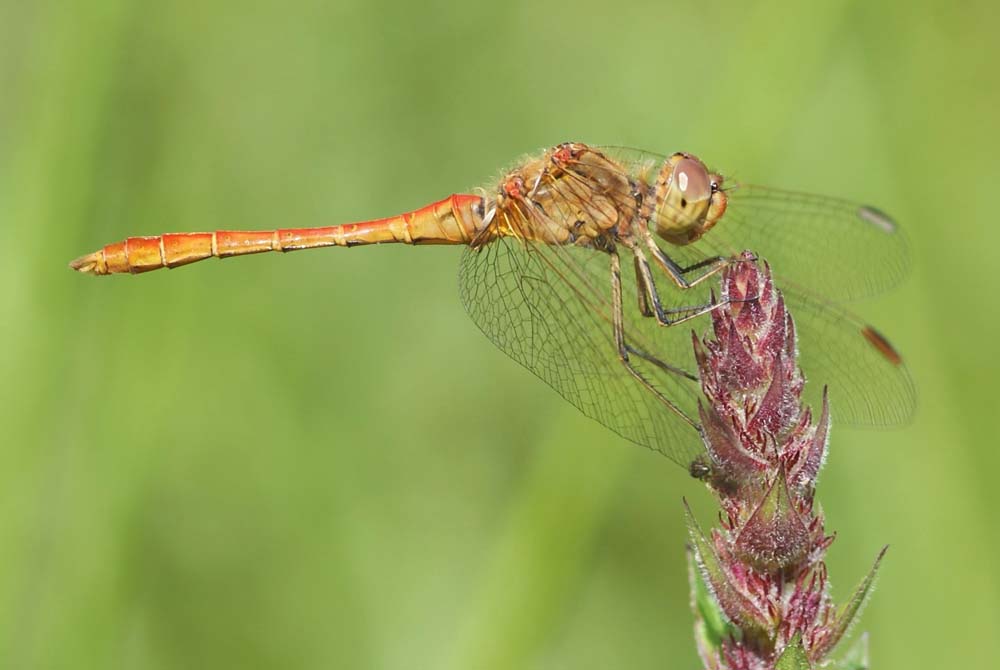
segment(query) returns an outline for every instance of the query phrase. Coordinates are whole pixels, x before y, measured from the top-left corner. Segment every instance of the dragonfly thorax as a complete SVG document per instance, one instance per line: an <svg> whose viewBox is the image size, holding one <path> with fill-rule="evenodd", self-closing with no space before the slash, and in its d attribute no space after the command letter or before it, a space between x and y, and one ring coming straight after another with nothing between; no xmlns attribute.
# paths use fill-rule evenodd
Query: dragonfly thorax
<svg viewBox="0 0 1000 670"><path fill-rule="evenodd" d="M692 155L684 153L676 153L665 162L657 177L653 193L654 199L654 209L649 225L657 235L674 245L684 245L695 241L712 228L725 212L727 201L726 195L721 189L722 177L709 171L699 159Z"/></svg>
<svg viewBox="0 0 1000 670"><path fill-rule="evenodd" d="M565 143L555 147L539 158L525 162L508 173L501 182L494 200L486 208L485 225L489 224L490 237L514 237L556 245L595 246L606 244L608 238L626 230L638 218L639 198L636 186L618 165L602 153L584 144Z"/></svg>

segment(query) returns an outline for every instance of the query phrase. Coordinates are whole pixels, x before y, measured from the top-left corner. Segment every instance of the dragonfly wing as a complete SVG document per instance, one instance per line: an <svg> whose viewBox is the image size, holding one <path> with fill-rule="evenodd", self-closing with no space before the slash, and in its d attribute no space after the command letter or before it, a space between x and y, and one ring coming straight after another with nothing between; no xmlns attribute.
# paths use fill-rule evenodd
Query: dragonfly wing
<svg viewBox="0 0 1000 670"><path fill-rule="evenodd" d="M717 254L732 255L748 249L770 262L776 273L814 292L839 300L852 301L881 293L896 285L906 276L909 266L909 246L905 235L893 219L877 208L837 198L777 189L727 180L723 186L730 204L720 220L702 239L683 249L671 249L672 255L694 258ZM617 161L634 178L651 182L667 158L659 154L621 147L607 147L601 149Z"/></svg>
<svg viewBox="0 0 1000 670"><path fill-rule="evenodd" d="M705 235L725 240L727 246L752 250L770 262L777 273L814 291L838 300L853 300L879 294L899 283L909 269L909 250L906 238L892 218L875 208L840 199L748 185L738 185L728 192L731 204L719 224Z"/></svg>
<svg viewBox="0 0 1000 670"><path fill-rule="evenodd" d="M539 377L586 415L633 442L660 452L686 469L703 448L697 430L629 374L619 358L613 336L610 255L602 251L523 240L515 237L499 237L480 247L465 250L460 268L460 286L463 304L478 327L505 353ZM626 343L672 364L690 366L693 359L689 331L673 333L670 339L649 340L639 324L647 320L639 314L630 258L623 258L623 270ZM643 376L691 417L697 417L697 382L630 357Z"/></svg>
<svg viewBox="0 0 1000 670"><path fill-rule="evenodd" d="M834 419L847 425L866 426L897 426L907 424L912 418L916 404L916 390L912 379L900 356L879 332L839 305L814 295L792 283L776 278L793 318L799 338L800 365L807 379L807 401L818 407L822 386L829 386L832 415Z"/></svg>

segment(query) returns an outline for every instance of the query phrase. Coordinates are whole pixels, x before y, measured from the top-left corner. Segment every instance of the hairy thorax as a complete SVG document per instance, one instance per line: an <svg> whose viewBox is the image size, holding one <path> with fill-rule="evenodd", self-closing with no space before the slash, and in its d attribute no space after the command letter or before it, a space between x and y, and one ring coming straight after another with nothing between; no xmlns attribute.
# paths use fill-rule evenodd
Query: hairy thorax
<svg viewBox="0 0 1000 670"><path fill-rule="evenodd" d="M541 157L529 161L512 170L501 180L494 201L488 204L487 223L496 218L492 236L510 236L552 244L571 244L581 246L604 246L612 241L630 237L638 220L645 187L633 181L622 167L599 151L583 144L567 143L546 151Z"/></svg>

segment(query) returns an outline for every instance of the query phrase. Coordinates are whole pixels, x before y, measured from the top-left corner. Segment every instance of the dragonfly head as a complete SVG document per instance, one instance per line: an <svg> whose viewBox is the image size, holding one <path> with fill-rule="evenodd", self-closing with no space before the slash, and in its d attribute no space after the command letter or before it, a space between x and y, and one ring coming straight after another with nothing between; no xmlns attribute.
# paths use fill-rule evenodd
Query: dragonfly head
<svg viewBox="0 0 1000 670"><path fill-rule="evenodd" d="M727 205L727 198L722 188L723 177L709 171L697 157L684 153L676 153L667 159L658 175L654 193L655 207L651 223L657 235L673 244L682 245L694 242L714 226L724 213Z"/></svg>

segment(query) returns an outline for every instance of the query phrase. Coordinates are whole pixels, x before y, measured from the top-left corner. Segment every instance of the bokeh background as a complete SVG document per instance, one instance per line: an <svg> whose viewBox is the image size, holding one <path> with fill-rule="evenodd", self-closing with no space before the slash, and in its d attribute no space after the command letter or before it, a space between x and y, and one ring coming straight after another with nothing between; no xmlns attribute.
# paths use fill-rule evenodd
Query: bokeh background
<svg viewBox="0 0 1000 670"><path fill-rule="evenodd" d="M684 562L683 495L706 523L715 514L709 494L663 457L629 445L581 415L488 343L462 311L455 284L458 249L388 247L261 256L136 277L92 279L68 271L67 260L125 236L177 230L317 225L393 214L489 180L518 155L568 139L698 153L714 165L752 180L871 201L896 215L910 232L916 268L901 291L858 306L904 350L921 391L919 416L904 431L862 432L836 428L819 495L837 540L828 559L836 596L846 597L884 543L891 545L875 597L863 617L875 668L995 667L1000 657L997 406L1000 334L997 205L998 21L993 3L891 3L433 2L1 1L0 18L0 666L7 668L696 668Z"/></svg>

